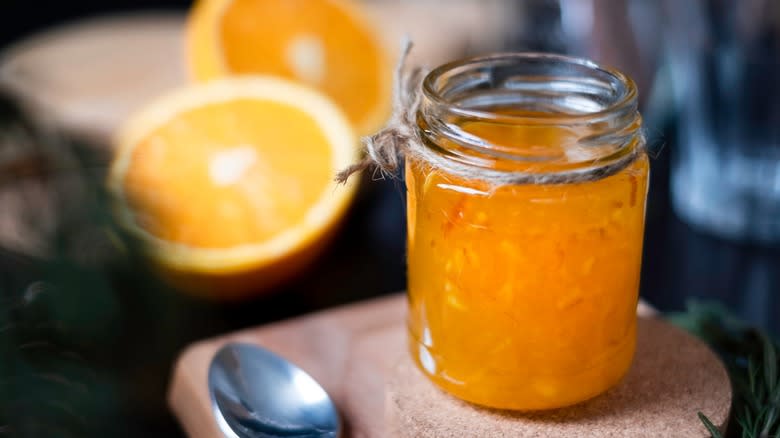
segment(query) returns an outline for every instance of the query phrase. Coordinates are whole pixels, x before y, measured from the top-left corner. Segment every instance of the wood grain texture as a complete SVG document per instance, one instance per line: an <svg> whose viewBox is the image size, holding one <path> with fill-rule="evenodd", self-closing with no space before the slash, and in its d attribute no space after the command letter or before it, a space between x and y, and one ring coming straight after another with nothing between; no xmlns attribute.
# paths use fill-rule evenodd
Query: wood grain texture
<svg viewBox="0 0 780 438"><path fill-rule="evenodd" d="M244 331L197 343L186 349L176 363L169 391L169 404L185 430L193 438L221 437L213 420L206 384L209 363L214 353L227 342L246 342L261 345L296 363L322 383L343 415L348 437L369 438L389 436L409 437L577 436L705 436L695 413L700 409L719 424L725 424L731 400L730 386L724 369L712 352L701 342L664 322L653 318L654 310L641 303L638 312L642 316L639 332L639 345L634 367L622 384L606 395L571 409L527 415L499 413L473 407L445 395L428 382L411 363L406 354L405 327L406 298L399 294ZM624 434L624 430L639 431L640 435ZM697 432L693 434L679 435L673 431ZM517 430L534 431L522 434ZM501 431L491 435L488 430Z"/></svg>

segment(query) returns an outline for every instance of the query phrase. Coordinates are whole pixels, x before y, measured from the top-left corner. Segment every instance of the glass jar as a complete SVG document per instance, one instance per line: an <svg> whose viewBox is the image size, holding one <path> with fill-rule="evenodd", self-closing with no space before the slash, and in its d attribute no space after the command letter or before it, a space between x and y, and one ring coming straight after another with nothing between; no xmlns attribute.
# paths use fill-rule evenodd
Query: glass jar
<svg viewBox="0 0 780 438"><path fill-rule="evenodd" d="M407 154L405 177L407 186L409 335L411 354L422 371L438 386L461 399L489 407L519 410L560 408L592 398L618 383L631 365L636 339L636 315L649 169L634 83L621 73L581 59L555 55L517 53L471 59L447 64L432 71L424 80L417 121L421 142L416 153Z"/></svg>

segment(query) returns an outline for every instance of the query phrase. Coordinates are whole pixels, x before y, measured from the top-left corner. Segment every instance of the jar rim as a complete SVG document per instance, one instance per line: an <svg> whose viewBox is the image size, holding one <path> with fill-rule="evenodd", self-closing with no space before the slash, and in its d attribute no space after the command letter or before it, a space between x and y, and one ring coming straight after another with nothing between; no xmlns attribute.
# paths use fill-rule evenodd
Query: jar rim
<svg viewBox="0 0 780 438"><path fill-rule="evenodd" d="M594 123L636 112L638 108L638 92L635 82L629 77L617 69L600 64L586 58L552 53L536 52L503 52L456 60L443 64L430 71L422 81L422 94L433 103L439 105L451 106L450 110L453 114L478 119L491 119L496 117L495 113L477 109L454 106L452 101L445 98L437 88L435 83L447 73L459 69L474 68L488 63L505 62L519 62L536 61L557 62L574 66L584 67L595 73L599 73L614 80L614 84L622 85L622 90L615 100L605 107L598 110L578 113L561 113L551 114L543 119L538 117L530 116L502 114L500 119L518 124L529 123L545 125L558 125L587 124Z"/></svg>
<svg viewBox="0 0 780 438"><path fill-rule="evenodd" d="M420 103L416 113L418 131L422 142L418 154L436 166L470 178L478 177L498 184L531 182L555 183L596 179L615 173L635 160L644 149L636 86L630 78L616 69L605 67L587 59L564 55L533 52L510 52L464 59L444 64L431 71L422 81ZM472 122L526 127L539 134L540 129L553 128L562 135L555 148L546 148L546 143L517 148L513 143L501 143L471 132Z"/></svg>

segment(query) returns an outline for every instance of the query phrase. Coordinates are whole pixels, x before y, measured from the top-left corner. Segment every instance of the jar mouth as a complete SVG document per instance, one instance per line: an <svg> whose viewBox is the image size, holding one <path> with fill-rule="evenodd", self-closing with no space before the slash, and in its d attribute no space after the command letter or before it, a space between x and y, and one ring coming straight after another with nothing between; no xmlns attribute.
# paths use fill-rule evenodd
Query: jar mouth
<svg viewBox="0 0 780 438"><path fill-rule="evenodd" d="M545 171L565 171L605 163L621 157L635 148L641 124L638 108L637 88L633 81L618 70L602 66L587 59L555 54L518 52L497 54L451 62L432 70L423 81L418 119L423 135L439 153L462 163L486 167L497 170L517 170L517 167L496 165L508 162L529 162L554 164ZM557 152L545 154L545 141L530 148L519 148L495 141L463 128L468 124L490 124L501 128L512 127L527 128L536 132L558 130L562 135L555 138Z"/></svg>
<svg viewBox="0 0 780 438"><path fill-rule="evenodd" d="M637 89L634 81L618 70L600 65L588 59L557 54L530 52L515 52L476 57L444 64L431 71L425 78L422 85L424 96L436 104L454 106L453 111L460 114L477 118L491 119L496 117L494 112L459 106L459 94L480 87L487 89L486 84L492 89L502 88L522 93L539 93L541 87L551 87L553 92L568 94L568 102L562 102L574 111L557 113L547 119L547 124L553 125L579 123L591 123L627 112L637 111ZM501 115L502 119L515 121L519 123L546 123L537 117L513 115ZM533 75L523 72L511 72L520 65ZM572 98L572 93L577 93L576 98ZM508 69L500 72L501 67Z"/></svg>

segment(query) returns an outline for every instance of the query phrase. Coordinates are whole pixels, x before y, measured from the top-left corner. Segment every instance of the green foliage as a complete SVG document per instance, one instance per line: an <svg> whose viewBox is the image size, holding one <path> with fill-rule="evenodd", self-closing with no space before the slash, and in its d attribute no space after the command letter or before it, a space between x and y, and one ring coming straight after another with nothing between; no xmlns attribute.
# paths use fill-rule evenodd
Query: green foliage
<svg viewBox="0 0 780 438"><path fill-rule="evenodd" d="M768 334L747 326L736 318L722 304L690 301L686 313L673 314L669 318L680 326L697 335L713 347L723 360L730 375L735 397L732 407L732 417L727 435L745 438L767 438L780 436L780 379L778 373L778 344ZM698 416L714 438L721 438L723 435L702 412Z"/></svg>
<svg viewBox="0 0 780 438"><path fill-rule="evenodd" d="M164 394L168 370L181 341L176 330L177 316L170 291L153 276L136 244L117 227L111 215L109 197L104 189L102 168L83 147L48 131L46 126L34 121L0 93L0 190L32 181L43 186L46 198L18 198L22 204L12 206L24 214L24 232L45 242L40 253L28 253L0 248L0 437L101 437L146 436L151 428L143 423L165 415Z"/></svg>
<svg viewBox="0 0 780 438"><path fill-rule="evenodd" d="M2 286L2 295L9 298L3 301L3 313L0 317L4 330L0 339L3 360L0 369L3 380L2 412L6 415L0 420L10 431L10 436L95 436L103 418L109 419L119 405L112 373L101 366L103 352L112 349L111 344L118 340L119 332L116 322L112 318L116 316L116 303L111 299L112 295L98 279L93 283L85 283L74 289L67 283L59 283L59 277L49 278L44 274L26 286L18 287ZM105 300L90 300L92 294L107 296ZM79 316L79 308L83 308L83 316Z"/></svg>

